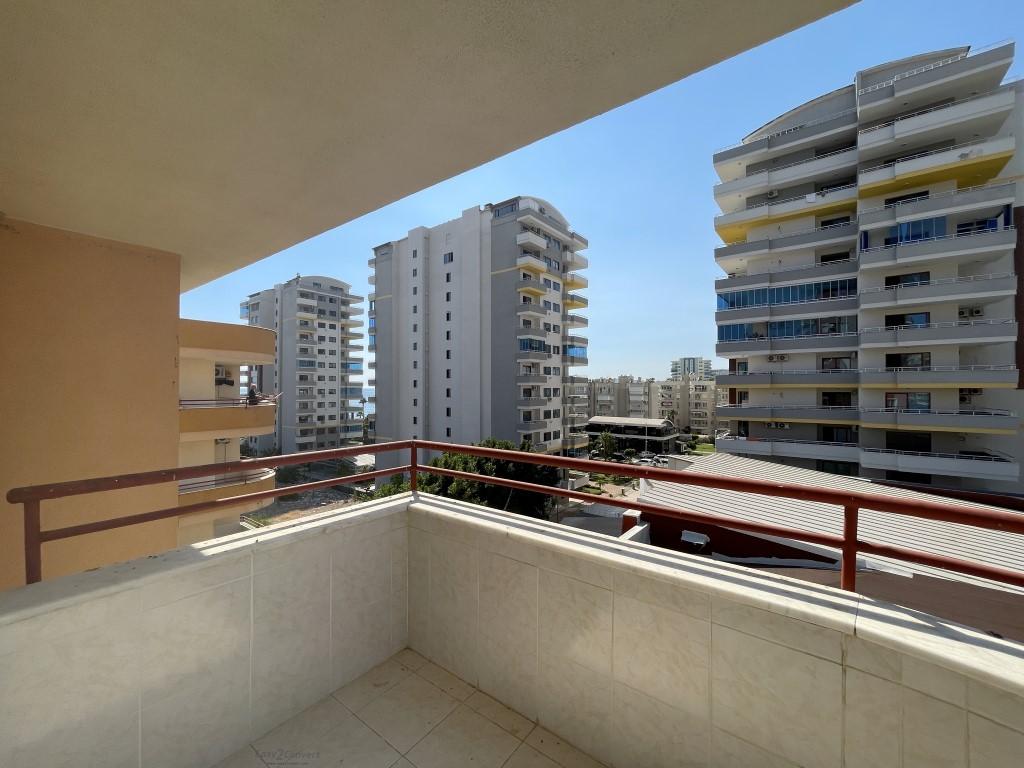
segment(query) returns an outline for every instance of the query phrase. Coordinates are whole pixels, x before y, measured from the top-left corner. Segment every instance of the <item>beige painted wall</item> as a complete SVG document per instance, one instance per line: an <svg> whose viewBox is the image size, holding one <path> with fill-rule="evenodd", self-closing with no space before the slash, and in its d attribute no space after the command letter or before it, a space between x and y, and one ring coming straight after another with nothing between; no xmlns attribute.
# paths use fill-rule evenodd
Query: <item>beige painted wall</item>
<svg viewBox="0 0 1024 768"><path fill-rule="evenodd" d="M175 466L178 460L177 345L180 258L174 254L5 219L0 221L0 259L4 272L0 285L0 358L3 362L0 396L0 496L15 486L125 473ZM43 545L43 577L48 578L175 547L177 543L177 519L172 519ZM42 503L43 529L175 506L178 502L175 483ZM0 590L24 583L23 534L21 508L0 500Z"/></svg>

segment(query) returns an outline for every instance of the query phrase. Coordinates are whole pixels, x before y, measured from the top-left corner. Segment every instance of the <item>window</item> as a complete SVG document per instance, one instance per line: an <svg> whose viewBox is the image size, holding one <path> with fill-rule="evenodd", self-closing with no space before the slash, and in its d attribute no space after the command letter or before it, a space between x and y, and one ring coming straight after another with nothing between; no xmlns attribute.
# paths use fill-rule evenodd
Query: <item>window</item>
<svg viewBox="0 0 1024 768"><path fill-rule="evenodd" d="M942 237L946 236L946 220L943 216L909 222L904 222L890 228L888 234L883 243L888 245Z"/></svg>
<svg viewBox="0 0 1024 768"><path fill-rule="evenodd" d="M852 357L821 357L820 370L851 370L853 367L853 361ZM745 366L743 370L748 370Z"/></svg>
<svg viewBox="0 0 1024 768"><path fill-rule="evenodd" d="M452 409L449 407L447 407L446 410L446 417L451 417L452 415Z"/></svg>
<svg viewBox="0 0 1024 768"><path fill-rule="evenodd" d="M417 305L413 305L412 308L412 312L413 314L417 314L418 312L418 307Z"/></svg>
<svg viewBox="0 0 1024 768"><path fill-rule="evenodd" d="M924 270L923 272L907 273L909 274L886 276L884 279L884 287L889 288L903 286L910 286L924 284L930 282L930 272Z"/></svg>
<svg viewBox="0 0 1024 768"><path fill-rule="evenodd" d="M971 221L958 223L956 227L956 232L957 236L963 236L998 229L998 222L996 218L987 218Z"/></svg>
<svg viewBox="0 0 1024 768"><path fill-rule="evenodd" d="M412 258L417 258L417 249L413 249L412 252Z"/></svg>
<svg viewBox="0 0 1024 768"><path fill-rule="evenodd" d="M413 369L418 369L418 360L413 360L412 365Z"/></svg>
<svg viewBox="0 0 1024 768"><path fill-rule="evenodd" d="M452 273L447 271L445 281L447 283L451 283Z"/></svg>
<svg viewBox="0 0 1024 768"><path fill-rule="evenodd" d="M900 327L918 327L927 326L930 322L930 312L914 312L910 313L893 314L885 316L885 325L887 328Z"/></svg>
<svg viewBox="0 0 1024 768"><path fill-rule="evenodd" d="M886 354L885 364L887 369L907 368L926 369L931 367L931 352L916 352L914 353L896 353Z"/></svg>
<svg viewBox="0 0 1024 768"><path fill-rule="evenodd" d="M448 252L443 255L443 263L447 264L454 262L454 256L453 252Z"/></svg>
<svg viewBox="0 0 1024 768"><path fill-rule="evenodd" d="M452 431L450 427L449 427L445 429L446 438L447 437L451 437L452 435Z"/></svg>
<svg viewBox="0 0 1024 768"><path fill-rule="evenodd" d="M450 311L445 313L445 320L449 322L451 321L451 313Z"/></svg>
<svg viewBox="0 0 1024 768"><path fill-rule="evenodd" d="M413 407L417 407L418 405L418 398L413 398L412 401L412 405Z"/></svg>
<svg viewBox="0 0 1024 768"><path fill-rule="evenodd" d="M418 417L413 415L412 420L413 425L417 425L418 423Z"/></svg>
<svg viewBox="0 0 1024 768"><path fill-rule="evenodd" d="M446 398L451 398L451 388L446 388Z"/></svg>
<svg viewBox="0 0 1024 768"><path fill-rule="evenodd" d="M417 295L418 293L418 288L417 286L413 286L412 289L412 295Z"/></svg>
<svg viewBox="0 0 1024 768"><path fill-rule="evenodd" d="M418 387L418 380L413 378L412 385L414 389Z"/></svg>
<svg viewBox="0 0 1024 768"><path fill-rule="evenodd" d="M451 297L452 295L450 291L445 293L445 299L446 303L451 301Z"/></svg>
<svg viewBox="0 0 1024 768"><path fill-rule="evenodd" d="M417 351L418 347L418 342L413 342L412 345L412 349L413 351Z"/></svg>
<svg viewBox="0 0 1024 768"><path fill-rule="evenodd" d="M931 394L928 392L886 392L885 397L885 408L889 409L906 410L930 410L931 404Z"/></svg>
<svg viewBox="0 0 1024 768"><path fill-rule="evenodd" d="M821 403L823 407L852 407L852 392L833 392L823 391L821 394Z"/></svg>
<svg viewBox="0 0 1024 768"><path fill-rule="evenodd" d="M412 271L412 277L417 277L418 273L418 269L417 268L413 268Z"/></svg>
<svg viewBox="0 0 1024 768"><path fill-rule="evenodd" d="M927 199L929 196L929 190L925 190L888 198L884 199L884 206L888 208L899 204L918 200Z"/></svg>
<svg viewBox="0 0 1024 768"><path fill-rule="evenodd" d="M817 460L817 469L828 473L850 476L859 476L859 465L855 462L849 462L829 460Z"/></svg>
<svg viewBox="0 0 1024 768"><path fill-rule="evenodd" d="M320 342L322 343L326 341L326 336L321 335L317 337L318 342Z"/></svg>
<svg viewBox="0 0 1024 768"><path fill-rule="evenodd" d="M414 333L418 331L418 324L416 323L415 322L412 326L412 330Z"/></svg>
<svg viewBox="0 0 1024 768"><path fill-rule="evenodd" d="M445 337L446 341L450 341L451 340L452 332L448 329L445 333Z"/></svg>
<svg viewBox="0 0 1024 768"><path fill-rule="evenodd" d="M451 350L446 350L446 359L451 359Z"/></svg>
<svg viewBox="0 0 1024 768"><path fill-rule="evenodd" d="M446 376L445 374L446 379L450 379L451 377L451 369L446 369Z"/></svg>

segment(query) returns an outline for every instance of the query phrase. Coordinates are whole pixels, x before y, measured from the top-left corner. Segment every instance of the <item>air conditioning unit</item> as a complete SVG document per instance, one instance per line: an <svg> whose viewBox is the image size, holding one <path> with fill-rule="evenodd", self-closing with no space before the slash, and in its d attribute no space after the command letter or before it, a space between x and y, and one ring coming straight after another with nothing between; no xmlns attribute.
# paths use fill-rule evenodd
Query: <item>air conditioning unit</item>
<svg viewBox="0 0 1024 768"><path fill-rule="evenodd" d="M779 194L779 190L775 189L773 189L768 192L766 196L768 199L772 199L777 197Z"/></svg>
<svg viewBox="0 0 1024 768"><path fill-rule="evenodd" d="M967 319L970 315L970 310L967 308L958 308L958 317L961 319Z"/></svg>
<svg viewBox="0 0 1024 768"><path fill-rule="evenodd" d="M982 307L974 307L970 309L970 315L973 317L979 317L984 315L984 311Z"/></svg>
<svg viewBox="0 0 1024 768"><path fill-rule="evenodd" d="M786 354L780 354L776 355L776 361L783 362L788 361L789 356Z"/></svg>

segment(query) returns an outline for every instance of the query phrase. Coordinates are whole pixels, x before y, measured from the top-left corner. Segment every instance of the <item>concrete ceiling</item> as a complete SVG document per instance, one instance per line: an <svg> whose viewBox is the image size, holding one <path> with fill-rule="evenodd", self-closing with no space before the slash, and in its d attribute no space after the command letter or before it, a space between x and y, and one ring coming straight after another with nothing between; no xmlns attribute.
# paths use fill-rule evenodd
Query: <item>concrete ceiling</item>
<svg viewBox="0 0 1024 768"><path fill-rule="evenodd" d="M179 253L183 256L182 291L202 284L370 211L635 98L850 4L851 0L579 0L572 2L517 0L372 0L365 2L234 0L157 3L134 0L7 0L0 27L0 209L13 218Z"/></svg>

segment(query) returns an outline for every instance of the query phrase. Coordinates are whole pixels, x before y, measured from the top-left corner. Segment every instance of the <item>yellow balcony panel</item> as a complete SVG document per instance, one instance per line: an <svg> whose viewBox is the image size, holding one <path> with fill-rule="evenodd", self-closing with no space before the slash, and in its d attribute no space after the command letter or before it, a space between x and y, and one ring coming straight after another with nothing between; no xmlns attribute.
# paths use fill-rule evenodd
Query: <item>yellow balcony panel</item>
<svg viewBox="0 0 1024 768"><path fill-rule="evenodd" d="M536 256L523 254L517 258L517 267L523 270L536 274L540 274L547 271L547 266L543 260Z"/></svg>
<svg viewBox="0 0 1024 768"><path fill-rule="evenodd" d="M589 280L581 274L573 272L566 274L564 281L566 288L570 290L574 290L587 288L589 285Z"/></svg>
<svg viewBox="0 0 1024 768"><path fill-rule="evenodd" d="M222 363L257 364L272 364L275 359L275 333L271 330L254 326L184 319L178 321L178 335L179 353L181 357L212 360Z"/></svg>
<svg viewBox="0 0 1024 768"><path fill-rule="evenodd" d="M932 151L863 170L859 175L859 194L862 198L879 196L910 187L935 184L947 181L955 181L958 187L974 187L987 184L1003 169L1014 152L1015 140L1013 136L1004 136Z"/></svg>
<svg viewBox="0 0 1024 768"><path fill-rule="evenodd" d="M519 292L538 297L545 295L548 290L545 286L538 281L534 280L519 280L516 285L516 287Z"/></svg>
<svg viewBox="0 0 1024 768"><path fill-rule="evenodd" d="M205 401L211 404L195 407L186 406L179 408L179 424L180 440L187 441L232 437L238 437L268 434L275 430L276 404L271 403L254 406L234 405L235 401L225 401L225 405L217 405L209 401ZM200 401L184 401L195 403Z"/></svg>
<svg viewBox="0 0 1024 768"><path fill-rule="evenodd" d="M587 307L589 303L587 298L577 294L568 294L565 298L564 305L566 309L578 309Z"/></svg>
<svg viewBox="0 0 1024 768"><path fill-rule="evenodd" d="M198 479L183 481L179 484L178 497L178 506L183 506L200 503L273 489L276 487L276 471L273 468L234 473L205 479ZM268 505L273 499L257 501L243 501L239 503L238 514ZM199 512L187 517L194 519L206 516L223 517L223 508L208 512Z"/></svg>

